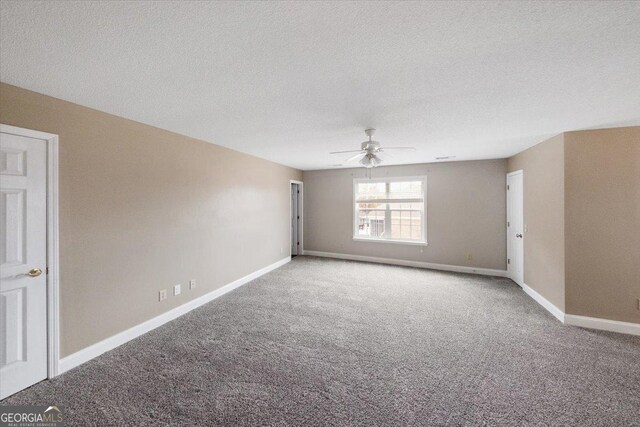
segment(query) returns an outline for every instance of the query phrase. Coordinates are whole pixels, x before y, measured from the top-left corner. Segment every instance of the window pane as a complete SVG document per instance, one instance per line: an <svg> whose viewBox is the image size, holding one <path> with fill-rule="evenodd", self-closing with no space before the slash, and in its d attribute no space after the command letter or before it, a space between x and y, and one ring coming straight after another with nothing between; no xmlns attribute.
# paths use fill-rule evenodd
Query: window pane
<svg viewBox="0 0 640 427"><path fill-rule="evenodd" d="M358 217L359 221L357 230L358 236L369 237L382 237L384 234L385 214L385 210L370 210L364 209L358 211Z"/></svg>
<svg viewBox="0 0 640 427"><path fill-rule="evenodd" d="M422 198L422 181L405 181L403 182L390 182L389 187L389 198L398 199L407 199Z"/></svg>
<svg viewBox="0 0 640 427"><path fill-rule="evenodd" d="M412 226L411 231L411 238L415 240L418 240L422 238L420 226Z"/></svg>
<svg viewBox="0 0 640 427"><path fill-rule="evenodd" d="M357 186L357 195L359 199L382 199L386 198L386 185L383 181L382 183L359 183Z"/></svg>

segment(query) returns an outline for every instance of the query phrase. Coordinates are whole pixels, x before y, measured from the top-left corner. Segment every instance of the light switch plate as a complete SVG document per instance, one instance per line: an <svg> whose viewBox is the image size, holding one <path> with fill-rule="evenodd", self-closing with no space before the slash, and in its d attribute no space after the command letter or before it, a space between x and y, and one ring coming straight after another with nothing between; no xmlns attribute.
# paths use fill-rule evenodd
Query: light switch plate
<svg viewBox="0 0 640 427"><path fill-rule="evenodd" d="M189 281L189 289L193 289L196 288L196 283L195 279L193 279Z"/></svg>
<svg viewBox="0 0 640 427"><path fill-rule="evenodd" d="M181 292L181 285L179 284L176 285L175 284L173 288L174 292L174 296L176 296L180 294Z"/></svg>
<svg viewBox="0 0 640 427"><path fill-rule="evenodd" d="M167 291L165 290L160 290L159 293L159 297L158 295L159 301L167 300Z"/></svg>

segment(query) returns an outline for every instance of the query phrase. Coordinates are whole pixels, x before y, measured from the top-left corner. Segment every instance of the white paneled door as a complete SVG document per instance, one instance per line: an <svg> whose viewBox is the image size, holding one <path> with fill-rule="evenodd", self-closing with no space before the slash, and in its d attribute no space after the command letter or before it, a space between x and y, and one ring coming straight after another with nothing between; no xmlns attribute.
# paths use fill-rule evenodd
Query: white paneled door
<svg viewBox="0 0 640 427"><path fill-rule="evenodd" d="M294 256L299 254L299 246L300 242L299 235L299 225L300 221L299 210L299 185L292 182L291 187L291 255Z"/></svg>
<svg viewBox="0 0 640 427"><path fill-rule="evenodd" d="M523 171L517 171L507 175L507 268L509 277L521 286L524 284L524 220L523 216L524 212L523 179Z"/></svg>
<svg viewBox="0 0 640 427"><path fill-rule="evenodd" d="M0 345L0 400L47 377L47 280L46 276L47 244L47 144L44 140L5 133L0 133Z"/></svg>

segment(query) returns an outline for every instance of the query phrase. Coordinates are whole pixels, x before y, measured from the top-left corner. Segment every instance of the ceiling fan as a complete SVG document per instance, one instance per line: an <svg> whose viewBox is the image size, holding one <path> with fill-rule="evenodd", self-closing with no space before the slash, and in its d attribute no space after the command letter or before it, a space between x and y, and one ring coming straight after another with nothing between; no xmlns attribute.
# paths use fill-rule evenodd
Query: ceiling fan
<svg viewBox="0 0 640 427"><path fill-rule="evenodd" d="M344 161L348 162L360 159L359 163L366 168L372 168L377 166L383 161L378 155L385 152L388 150L400 150L411 151L415 150L415 147L382 147L379 142L371 140L376 129L366 129L365 133L368 137L368 141L361 142L361 150L354 150L331 152L330 154L358 153Z"/></svg>

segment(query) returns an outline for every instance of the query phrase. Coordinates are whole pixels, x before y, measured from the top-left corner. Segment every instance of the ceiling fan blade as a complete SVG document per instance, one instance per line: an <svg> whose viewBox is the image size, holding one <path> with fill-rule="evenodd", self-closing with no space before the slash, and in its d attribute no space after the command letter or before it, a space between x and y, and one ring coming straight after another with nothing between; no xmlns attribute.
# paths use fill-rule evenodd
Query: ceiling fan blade
<svg viewBox="0 0 640 427"><path fill-rule="evenodd" d="M357 159L361 157L363 157L368 153L365 151L363 152L361 152L345 160L345 162L349 162Z"/></svg>
<svg viewBox="0 0 640 427"><path fill-rule="evenodd" d="M414 147L382 147L381 149L382 151L391 150L403 150L410 151L414 151L417 149Z"/></svg>
<svg viewBox="0 0 640 427"><path fill-rule="evenodd" d="M331 152L328 154L340 154L351 153L360 152L363 150L349 150L345 151L339 151Z"/></svg>

